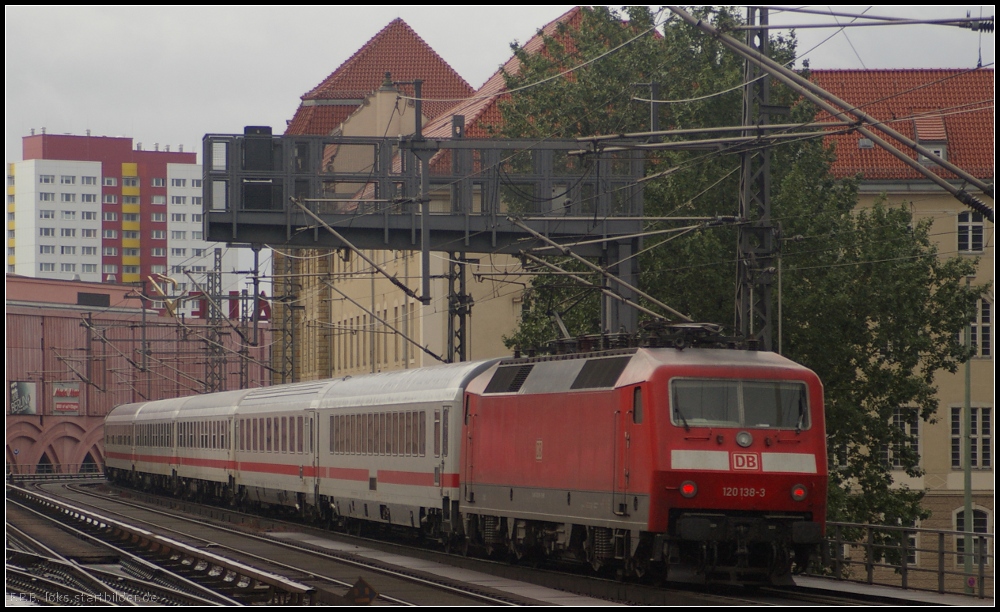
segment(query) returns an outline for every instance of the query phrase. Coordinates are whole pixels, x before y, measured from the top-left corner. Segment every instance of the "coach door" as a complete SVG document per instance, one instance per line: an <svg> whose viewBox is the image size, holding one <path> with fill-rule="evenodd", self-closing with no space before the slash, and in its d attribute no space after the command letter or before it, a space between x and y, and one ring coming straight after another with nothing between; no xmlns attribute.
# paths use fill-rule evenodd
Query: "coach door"
<svg viewBox="0 0 1000 612"><path fill-rule="evenodd" d="M463 488L462 494L465 502L474 502L474 493L469 490L469 486L474 480L474 463L475 459L474 448L474 431L476 418L471 409L470 400L471 395L465 395L463 415L464 427L466 434L464 459L465 465L460 467L464 472L464 476L462 484Z"/></svg>
<svg viewBox="0 0 1000 612"><path fill-rule="evenodd" d="M319 420L318 413L314 410L309 410L305 412L304 422L304 431L305 448L303 449L307 456L305 463L310 467L303 476L306 481L311 480L314 499L314 503L319 503L320 487L319 453L320 443Z"/></svg>

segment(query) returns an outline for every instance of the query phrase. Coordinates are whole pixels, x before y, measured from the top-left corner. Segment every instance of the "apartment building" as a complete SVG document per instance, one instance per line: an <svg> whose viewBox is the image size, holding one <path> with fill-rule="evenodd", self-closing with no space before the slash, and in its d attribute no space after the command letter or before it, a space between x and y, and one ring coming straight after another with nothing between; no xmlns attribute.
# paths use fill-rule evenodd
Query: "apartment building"
<svg viewBox="0 0 1000 612"><path fill-rule="evenodd" d="M31 277L109 283L139 283L154 275L168 276L177 282L168 284L177 295L207 286L205 273L213 269L215 245L202 241L202 172L195 152L144 149L127 137L59 135L41 133L23 137L23 161L8 164L7 188L8 273ZM227 272L237 269L236 250L226 249L222 269ZM198 307L191 301L180 310L186 313Z"/></svg>

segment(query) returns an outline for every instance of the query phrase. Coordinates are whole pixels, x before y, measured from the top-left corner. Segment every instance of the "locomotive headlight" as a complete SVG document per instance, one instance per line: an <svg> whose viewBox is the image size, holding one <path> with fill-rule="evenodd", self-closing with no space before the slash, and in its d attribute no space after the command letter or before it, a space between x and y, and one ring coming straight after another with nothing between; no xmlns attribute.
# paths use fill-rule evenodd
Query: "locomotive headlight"
<svg viewBox="0 0 1000 612"><path fill-rule="evenodd" d="M692 481L685 481L680 485L679 490L682 496L686 498L693 498L697 493L697 485Z"/></svg>
<svg viewBox="0 0 1000 612"><path fill-rule="evenodd" d="M745 431L740 431L736 436L736 441L738 445L744 448L748 447L752 444L753 440L753 436L749 432Z"/></svg>
<svg viewBox="0 0 1000 612"><path fill-rule="evenodd" d="M808 493L807 489L804 485L796 484L791 489L791 497L796 501L801 501L806 498Z"/></svg>

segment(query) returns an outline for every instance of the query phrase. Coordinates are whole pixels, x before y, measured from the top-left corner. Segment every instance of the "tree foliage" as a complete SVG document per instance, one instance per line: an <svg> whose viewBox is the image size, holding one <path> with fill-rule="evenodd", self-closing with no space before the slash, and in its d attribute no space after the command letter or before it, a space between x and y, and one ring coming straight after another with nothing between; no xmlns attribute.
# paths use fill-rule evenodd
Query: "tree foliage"
<svg viewBox="0 0 1000 612"><path fill-rule="evenodd" d="M929 222L915 223L907 207L891 207L882 200L867 210L857 210L857 182L833 180L829 172L833 153L815 139L787 143L772 150L772 217L782 229L782 353L818 372L825 385L829 450L831 455L830 519L864 522L908 523L919 516L921 492L892 487L892 472L881 457L888 448L911 476L918 473L918 462L902 431L891 423L894 409L913 406L925 420L936 412L934 372L953 371L967 357L954 338L968 320L978 292L965 289L963 276L973 273L977 262L967 259L942 260L929 236ZM664 130L738 125L741 119L743 63L715 40L674 19L654 28L658 16L644 7L629 7L624 14L600 6L585 10L578 28L566 26L547 39L542 53L529 54L514 46L523 68L507 78L508 90L516 90L503 105L502 135L543 139L647 131L650 105L633 98L648 98L649 89L636 84L659 82L661 99L686 101L660 106L660 123ZM697 320L730 325L734 322L736 230L732 225L703 223L690 230L647 237L640 265L642 290ZM648 153L645 195L647 218L734 216L738 210L739 156L724 150L709 153L678 151ZM552 316L557 312L572 334L600 333L598 295L561 276L540 276L529 287L520 328L504 340L512 347L538 346L558 335ZM784 87L772 85L772 103L792 106L790 121L809 122L816 113ZM695 13L721 27L741 21L726 9L699 8ZM772 58L787 62L794 57L795 39L772 39ZM646 224L649 231L676 228L679 224L653 219ZM518 90L580 65L565 76Z"/></svg>

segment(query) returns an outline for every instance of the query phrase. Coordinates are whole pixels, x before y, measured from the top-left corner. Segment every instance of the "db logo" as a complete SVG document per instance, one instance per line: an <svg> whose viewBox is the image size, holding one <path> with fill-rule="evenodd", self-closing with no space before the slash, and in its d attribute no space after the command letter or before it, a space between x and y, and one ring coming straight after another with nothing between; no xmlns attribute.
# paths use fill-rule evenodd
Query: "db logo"
<svg viewBox="0 0 1000 612"><path fill-rule="evenodd" d="M755 471L760 470L760 459L758 453L731 453L733 470L750 470Z"/></svg>

